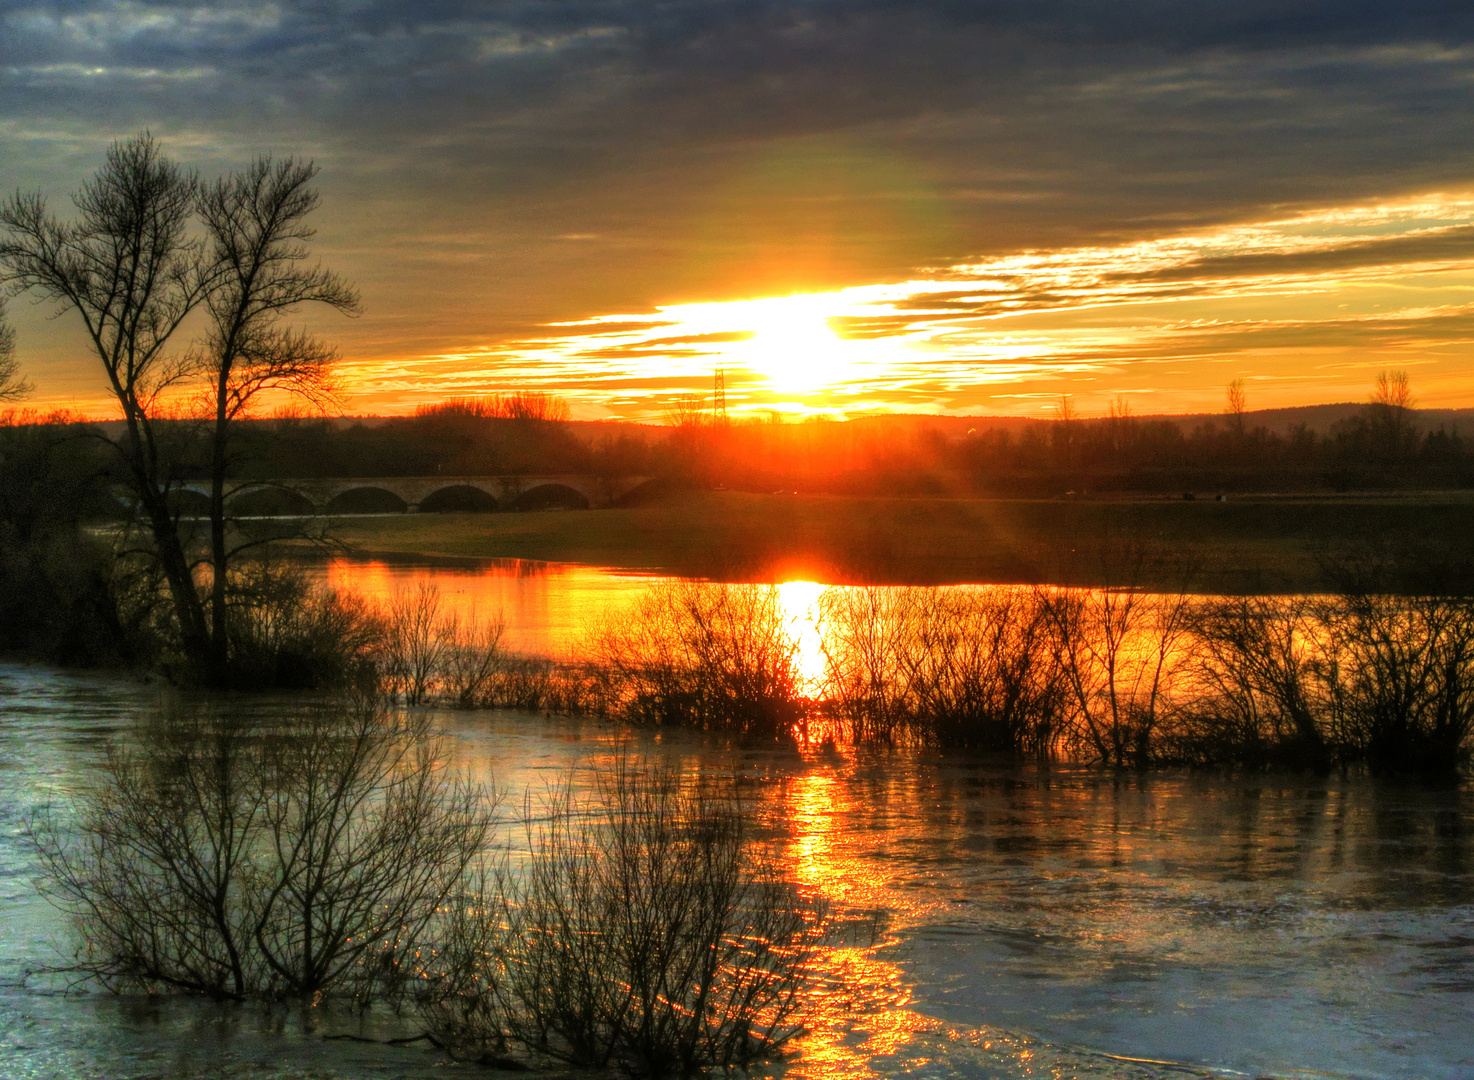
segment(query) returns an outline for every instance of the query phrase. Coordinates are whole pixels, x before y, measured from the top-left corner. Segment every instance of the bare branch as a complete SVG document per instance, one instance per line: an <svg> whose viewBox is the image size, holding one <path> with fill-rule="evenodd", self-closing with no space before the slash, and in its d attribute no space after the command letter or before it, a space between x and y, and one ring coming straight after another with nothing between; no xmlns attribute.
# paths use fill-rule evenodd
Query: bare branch
<svg viewBox="0 0 1474 1080"><path fill-rule="evenodd" d="M18 360L16 356L14 329L9 324L2 301L0 301L0 403L18 400L28 395L34 387L20 376Z"/></svg>

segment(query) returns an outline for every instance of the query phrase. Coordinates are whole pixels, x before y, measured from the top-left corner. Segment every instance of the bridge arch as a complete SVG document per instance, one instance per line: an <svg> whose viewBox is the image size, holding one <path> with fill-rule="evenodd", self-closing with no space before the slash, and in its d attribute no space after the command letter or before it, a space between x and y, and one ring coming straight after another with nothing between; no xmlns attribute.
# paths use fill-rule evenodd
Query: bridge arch
<svg viewBox="0 0 1474 1080"><path fill-rule="evenodd" d="M513 508L520 511L556 509L589 509L591 501L585 493L569 485L555 482L539 484L522 491L514 501Z"/></svg>
<svg viewBox="0 0 1474 1080"><path fill-rule="evenodd" d="M326 514L403 514L409 510L409 503L398 494L380 486L366 485L344 489L328 500L323 509Z"/></svg>
<svg viewBox="0 0 1474 1080"><path fill-rule="evenodd" d="M210 508L210 500L207 494L189 487L180 487L168 492L168 505L175 515L188 518L199 517L208 517Z"/></svg>
<svg viewBox="0 0 1474 1080"><path fill-rule="evenodd" d="M423 513L466 512L492 512L499 508L498 499L481 487L469 484L452 484L438 489L426 495L419 501L418 510Z"/></svg>
<svg viewBox="0 0 1474 1080"><path fill-rule="evenodd" d="M264 485L241 492L229 500L228 509L233 516L248 517L301 517L314 515L318 510L311 499L299 492L285 487Z"/></svg>

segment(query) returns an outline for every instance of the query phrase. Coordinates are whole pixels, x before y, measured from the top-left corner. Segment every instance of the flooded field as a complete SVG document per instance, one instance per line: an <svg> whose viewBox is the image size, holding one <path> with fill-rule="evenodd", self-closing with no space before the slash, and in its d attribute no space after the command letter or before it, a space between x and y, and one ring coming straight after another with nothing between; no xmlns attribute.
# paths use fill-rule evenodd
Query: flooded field
<svg viewBox="0 0 1474 1080"><path fill-rule="evenodd" d="M877 913L878 934L829 953L809 1032L773 1072L797 1078L920 1076L1017 1077L1323 1076L1460 1078L1474 1076L1474 786L1427 789L1355 777L1233 776L1168 772L1122 775L1080 767L1022 767L915 752L815 754L731 749L686 732L633 733L614 725L478 711L435 714L452 759L508 793L510 806L578 768L584 783L626 748L682 769L742 777L762 831L773 839L788 874L844 911ZM451 1063L423 1043L395 1047L323 1037L413 1035L387 1018L290 1011L270 1017L251 1009L65 991L63 976L27 973L66 960L67 925L36 892L22 825L37 806L65 802L94 775L108 741L128 739L134 719L159 705L162 688L120 677L77 675L41 667L0 664L0 1077L346 1077L480 1075L488 1070ZM584 624L617 611L645 582L585 568L515 566L477 572L340 564L323 571L332 584L386 595L397 586L431 579L460 611L502 612L514 648L547 655L571 647ZM801 622L815 587L794 582L784 594ZM288 703L254 697L246 707L270 711Z"/></svg>

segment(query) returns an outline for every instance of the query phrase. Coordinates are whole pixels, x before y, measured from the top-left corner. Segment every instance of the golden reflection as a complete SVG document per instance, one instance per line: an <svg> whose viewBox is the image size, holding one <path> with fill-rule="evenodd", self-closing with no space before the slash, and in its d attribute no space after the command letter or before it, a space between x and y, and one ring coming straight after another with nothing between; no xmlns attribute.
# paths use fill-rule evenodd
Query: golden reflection
<svg viewBox="0 0 1474 1080"><path fill-rule="evenodd" d="M788 634L795 647L795 663L802 683L801 692L810 695L816 695L822 687L827 673L823 638L819 619L820 599L827 586L810 581L789 581L777 586L778 599Z"/></svg>
<svg viewBox="0 0 1474 1080"><path fill-rule="evenodd" d="M824 988L812 998L811 1029L795 1042L796 1059L786 1072L790 1076L820 1080L846 1080L879 1074L873 1060L898 1054L921 1033L940 1031L943 1025L908 1008L912 997L897 966L879 959L872 948L836 948L828 959Z"/></svg>
<svg viewBox="0 0 1474 1080"><path fill-rule="evenodd" d="M590 629L604 624L634 603L653 581L652 577L621 574L601 568L513 559L498 560L466 569L404 565L371 560L333 559L319 572L329 589L361 595L375 604L387 604L397 593L433 584L439 592L443 613L473 624L500 619L504 626L504 645L516 654L561 659L581 650Z"/></svg>
<svg viewBox="0 0 1474 1080"><path fill-rule="evenodd" d="M810 774L794 780L786 815L793 829L792 856L796 865L796 877L804 885L815 890L829 900L843 900L843 894L835 896L835 891L845 889L849 882L833 877L831 832L834 807L831 800L837 795L843 797L843 788L832 775Z"/></svg>
<svg viewBox="0 0 1474 1080"><path fill-rule="evenodd" d="M936 1029L939 1025L909 1009L912 996L899 967L878 955L878 945L836 947L824 958L822 986L811 999L810 1030L797 1042L798 1059L789 1071L793 1076L833 1080L874 1075L872 1058L894 1054L919 1032ZM791 831L789 854L796 880L841 910L872 908L887 890L874 865L849 849L843 824L854 815L853 786L830 773L813 773L793 779L782 811Z"/></svg>

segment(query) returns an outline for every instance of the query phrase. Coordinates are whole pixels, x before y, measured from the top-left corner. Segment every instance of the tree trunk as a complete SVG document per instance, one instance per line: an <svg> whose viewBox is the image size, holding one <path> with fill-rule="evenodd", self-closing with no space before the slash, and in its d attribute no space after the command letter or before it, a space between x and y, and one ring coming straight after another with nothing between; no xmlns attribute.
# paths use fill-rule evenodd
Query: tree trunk
<svg viewBox="0 0 1474 1080"><path fill-rule="evenodd" d="M211 441L211 488L209 510L211 537L211 564L212 568L210 660L213 680L224 680L228 663L227 605L226 598L228 559L224 497L227 466L227 425L229 421L226 414L228 366L222 364L216 398L217 406L216 422Z"/></svg>
<svg viewBox="0 0 1474 1080"><path fill-rule="evenodd" d="M179 625L182 645L191 667L210 681L217 681L221 674L213 669L210 635L204 609L195 586L188 561L180 542L176 523L171 515L163 493L145 478L139 477L138 492L148 518L155 543L156 553L168 584Z"/></svg>

